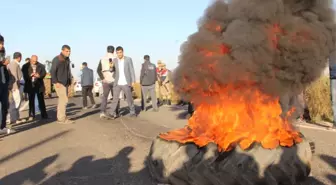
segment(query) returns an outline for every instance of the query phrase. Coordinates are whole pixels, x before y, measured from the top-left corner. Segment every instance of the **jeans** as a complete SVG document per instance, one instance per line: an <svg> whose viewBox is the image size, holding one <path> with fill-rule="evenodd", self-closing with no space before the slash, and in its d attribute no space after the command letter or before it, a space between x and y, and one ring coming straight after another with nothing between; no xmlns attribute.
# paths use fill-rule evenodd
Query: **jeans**
<svg viewBox="0 0 336 185"><path fill-rule="evenodd" d="M83 86L82 89L83 106L83 107L87 107L87 96L89 96L90 100L92 105L96 104L95 103L92 91L93 90L93 86Z"/></svg>
<svg viewBox="0 0 336 185"><path fill-rule="evenodd" d="M149 91L152 103L152 106L154 110L157 110L158 108L156 95L155 88L155 84L147 86L141 86L142 93L142 97L141 106L143 110L147 110L146 107L147 107L146 105L147 95Z"/></svg>
<svg viewBox="0 0 336 185"><path fill-rule="evenodd" d="M120 92L123 91L126 97L127 102L130 109L130 113L131 115L135 115L136 114L135 109L134 103L131 90L131 87L127 85L118 85L113 87L113 98L111 108L111 114L113 115L116 110L119 103L119 100Z"/></svg>
<svg viewBox="0 0 336 185"><path fill-rule="evenodd" d="M113 93L114 83L104 83L103 81L102 86L103 90L103 94L101 98L102 99L101 102L101 113L106 113L107 104L109 95L111 93L114 99L115 97ZM117 107L114 113L117 114L119 113L120 102L118 99ZM120 99L117 97L116 97L116 98Z"/></svg>

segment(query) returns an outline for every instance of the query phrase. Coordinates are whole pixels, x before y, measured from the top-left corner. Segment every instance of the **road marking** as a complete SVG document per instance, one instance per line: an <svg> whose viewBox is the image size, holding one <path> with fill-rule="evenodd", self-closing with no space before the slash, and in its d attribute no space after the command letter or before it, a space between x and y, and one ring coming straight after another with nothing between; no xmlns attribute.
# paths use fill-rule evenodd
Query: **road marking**
<svg viewBox="0 0 336 185"><path fill-rule="evenodd" d="M336 132L336 129L334 129L323 127L314 126L306 125L298 124L295 126L299 127L311 129L322 130L323 131Z"/></svg>

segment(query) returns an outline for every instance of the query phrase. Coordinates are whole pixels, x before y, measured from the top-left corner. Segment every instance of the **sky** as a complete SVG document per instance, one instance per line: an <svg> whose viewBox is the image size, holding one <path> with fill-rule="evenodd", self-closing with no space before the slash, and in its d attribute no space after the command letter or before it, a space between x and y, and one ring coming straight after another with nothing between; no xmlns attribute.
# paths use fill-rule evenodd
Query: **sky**
<svg viewBox="0 0 336 185"><path fill-rule="evenodd" d="M143 61L143 56L147 54L151 56L151 60L156 63L159 60L163 60L167 65L167 67L172 69L177 66L180 45L191 34L197 30L197 22L211 1L207 0L202 0L197 3L193 0L171 0L167 1L149 0L89 0L59 0L55 1L35 0L12 0L8 1L1 1L2 19L0 30L0 34L5 37L5 44L7 55L11 55L18 50L23 54L23 58L29 57L34 54L39 55L39 61L43 63L47 60L51 60L60 53L62 44L66 44L70 45L72 51L71 60L75 65L73 72L73 76L78 76L81 62L87 62L89 67L96 70L100 58L106 54L106 45L123 46L125 55L132 58L135 66L136 74L139 74L140 68Z"/></svg>
<svg viewBox="0 0 336 185"><path fill-rule="evenodd" d="M5 38L7 54L11 55L18 50L23 54L23 58L29 57L34 54L39 56L39 61L43 63L47 60L51 60L60 53L62 45L67 44L71 46L72 53L71 60L76 66L73 70L73 74L76 78L79 73L79 69L82 62L87 62L89 67L95 70L101 57L105 55L107 45L119 46L123 46L126 55L132 58L135 66L135 70L138 78L141 65L144 55L150 54L152 62L162 60L166 63L168 68L173 69L178 65L178 56L180 52L180 46L187 38L191 34L197 30L197 21L202 16L204 11L213 0L171 0L167 1L159 0L86 0L59 0L55 1L35 0L4 0L0 2L2 18L1 21L0 32Z"/></svg>

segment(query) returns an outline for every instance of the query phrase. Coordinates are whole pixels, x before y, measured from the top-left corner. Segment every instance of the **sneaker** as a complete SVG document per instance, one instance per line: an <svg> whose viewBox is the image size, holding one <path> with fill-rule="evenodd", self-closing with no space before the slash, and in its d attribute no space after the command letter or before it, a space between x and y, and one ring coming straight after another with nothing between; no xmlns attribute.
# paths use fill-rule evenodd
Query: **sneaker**
<svg viewBox="0 0 336 185"><path fill-rule="evenodd" d="M0 131L0 135L6 134L10 134L15 132L15 130L14 129L5 128L1 130Z"/></svg>
<svg viewBox="0 0 336 185"><path fill-rule="evenodd" d="M128 115L132 118L138 117L137 116L137 115L133 113L133 114Z"/></svg>
<svg viewBox="0 0 336 185"><path fill-rule="evenodd" d="M87 110L89 108L87 107L83 107L83 110Z"/></svg>
<svg viewBox="0 0 336 185"><path fill-rule="evenodd" d="M34 119L34 117L30 117L29 116L28 121L33 121Z"/></svg>
<svg viewBox="0 0 336 185"><path fill-rule="evenodd" d="M95 109L99 107L97 106L99 105L95 104L90 108Z"/></svg>
<svg viewBox="0 0 336 185"><path fill-rule="evenodd" d="M105 113L101 113L100 116L101 119L114 119L114 117L110 115Z"/></svg>
<svg viewBox="0 0 336 185"><path fill-rule="evenodd" d="M158 109L153 109L152 111L154 112L158 112L160 110Z"/></svg>
<svg viewBox="0 0 336 185"><path fill-rule="evenodd" d="M56 121L60 124L74 124L75 122L75 121L67 119L66 119L62 121L60 120Z"/></svg>

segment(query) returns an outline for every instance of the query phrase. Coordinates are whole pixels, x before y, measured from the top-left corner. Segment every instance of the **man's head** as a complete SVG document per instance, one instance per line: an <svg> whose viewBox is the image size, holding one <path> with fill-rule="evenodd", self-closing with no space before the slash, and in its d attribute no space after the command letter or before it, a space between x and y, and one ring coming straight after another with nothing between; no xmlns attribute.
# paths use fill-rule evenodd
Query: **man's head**
<svg viewBox="0 0 336 185"><path fill-rule="evenodd" d="M71 53L71 49L69 45L63 45L62 48L62 52L61 52L63 56L68 57L69 57Z"/></svg>
<svg viewBox="0 0 336 185"><path fill-rule="evenodd" d="M150 61L150 56L148 55L144 55L144 61Z"/></svg>
<svg viewBox="0 0 336 185"><path fill-rule="evenodd" d="M22 58L22 54L19 52L15 52L13 55L13 59L17 61L17 62L21 62Z"/></svg>
<svg viewBox="0 0 336 185"><path fill-rule="evenodd" d="M26 58L25 61L26 63L30 62L30 58Z"/></svg>
<svg viewBox="0 0 336 185"><path fill-rule="evenodd" d="M114 46L109 45L107 48L107 53L112 53L113 54L115 50Z"/></svg>
<svg viewBox="0 0 336 185"><path fill-rule="evenodd" d="M1 34L0 36L0 50L3 50L4 48L4 38Z"/></svg>
<svg viewBox="0 0 336 185"><path fill-rule="evenodd" d="M38 60L38 59L37 55L32 55L30 60L31 64L36 64Z"/></svg>
<svg viewBox="0 0 336 185"><path fill-rule="evenodd" d="M116 48L117 57L120 59L122 59L124 56L124 51L123 47L119 46Z"/></svg>
<svg viewBox="0 0 336 185"><path fill-rule="evenodd" d="M83 62L82 64L82 68L88 67L86 66L88 65L87 62Z"/></svg>

